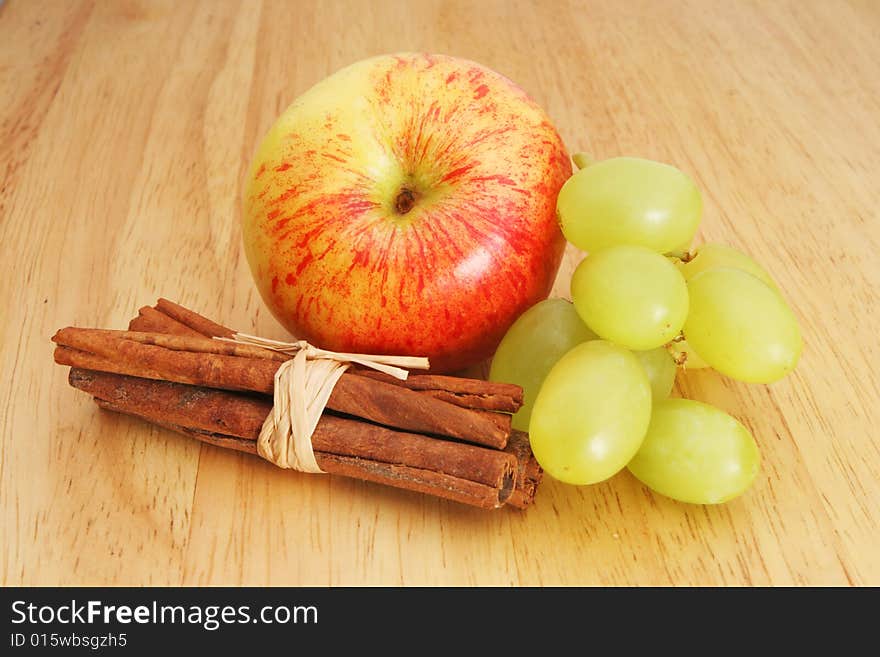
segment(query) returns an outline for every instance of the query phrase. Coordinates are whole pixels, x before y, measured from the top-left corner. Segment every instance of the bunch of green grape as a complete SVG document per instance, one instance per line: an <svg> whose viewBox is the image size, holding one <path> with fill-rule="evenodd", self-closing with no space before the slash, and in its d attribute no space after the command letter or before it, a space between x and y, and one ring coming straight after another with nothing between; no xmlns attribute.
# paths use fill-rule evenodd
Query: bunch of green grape
<svg viewBox="0 0 880 657"><path fill-rule="evenodd" d="M625 467L653 490L681 501L699 504L722 503L744 492L757 475L760 457L754 438L742 424L723 411L701 402L669 397L678 368L711 368L736 380L771 384L794 369L803 346L797 320L769 274L748 255L724 245L708 244L689 252L702 213L702 200L693 180L671 165L626 156L590 164L580 153L573 158L582 168L564 184L557 201L557 213L566 239L587 254L570 280L573 303L563 299L548 299L530 308L509 328L493 359L489 379L522 385L526 404L513 418L515 428L529 431L535 457L552 477L577 486L604 481Z"/></svg>

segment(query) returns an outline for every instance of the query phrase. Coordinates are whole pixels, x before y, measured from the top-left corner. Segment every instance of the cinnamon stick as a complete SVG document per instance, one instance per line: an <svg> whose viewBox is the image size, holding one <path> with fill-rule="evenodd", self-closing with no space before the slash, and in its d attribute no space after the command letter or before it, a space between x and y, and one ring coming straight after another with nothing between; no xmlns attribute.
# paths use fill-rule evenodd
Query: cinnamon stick
<svg viewBox="0 0 880 657"><path fill-rule="evenodd" d="M263 422L271 409L271 403L262 398L172 383L146 380L101 372L93 372L72 368L69 375L71 385L92 394L102 408L132 415L206 443L256 455L256 440ZM506 452L517 460L515 485L505 503L521 509L533 503L543 473L531 451L527 434L513 430ZM450 482L422 473L421 477L403 467L392 476L403 487L479 506L503 502L503 494L490 494L482 488L467 484L452 486ZM392 477L391 470L359 461L355 464L331 459L323 461L335 449L332 445L322 452L318 447L326 447L326 442L313 442L319 466L327 472L387 483L366 475L384 473ZM449 493L443 494L432 489L417 488L417 484L427 479ZM350 441L350 435L338 431L324 436L327 440ZM365 455L355 442L341 452ZM318 426L326 426L328 418L337 419L327 415Z"/></svg>
<svg viewBox="0 0 880 657"><path fill-rule="evenodd" d="M312 438L318 465L327 472L346 475L427 493L485 508L495 508L505 503L513 493L518 465L516 456L512 453L394 431L371 424L325 414L321 419ZM271 406L266 400L229 392L101 372L94 372L72 368L69 377L70 384L93 395L103 408L134 415L203 441L256 454L255 440Z"/></svg>
<svg viewBox="0 0 880 657"><path fill-rule="evenodd" d="M203 316L180 305L161 297L157 302L155 309L159 312L207 337L233 337L236 332L231 329L219 324Z"/></svg>
<svg viewBox="0 0 880 657"><path fill-rule="evenodd" d="M129 322L129 329L133 331L152 332L156 332L176 335L191 336L201 336L202 334L196 330L182 323L175 320L169 316L150 306L140 308L138 316Z"/></svg>
<svg viewBox="0 0 880 657"><path fill-rule="evenodd" d="M55 352L56 363L82 368L228 390L249 391L271 394L274 388L274 376L281 362L271 357L247 357L233 354L244 353L242 346L252 356L255 350L276 356L275 352L245 345L233 345L206 338L68 327L60 330L52 338L59 346ZM506 445L510 432L510 417L506 415L493 416L445 402L390 383L347 373L340 378L330 397L327 408L396 428L451 437L501 449Z"/></svg>
<svg viewBox="0 0 880 657"><path fill-rule="evenodd" d="M427 374L412 374L405 380L400 380L378 371L358 368L353 373L423 393L444 401L471 408L509 413L513 413L521 408L523 401L523 392L521 387L513 384L492 382L469 378Z"/></svg>
<svg viewBox="0 0 880 657"><path fill-rule="evenodd" d="M441 474L404 466L398 466L331 454L316 452L316 458L321 468L329 474L339 475L387 485L391 482L396 487L440 497L482 508L497 508L496 499L500 502L503 497L494 488ZM96 398L96 403L101 408L139 418L166 429L210 445L256 455L256 444L252 441L227 435L203 431L149 419L124 410L112 403ZM525 509L534 502L538 481L527 480L520 484L519 477L506 505L521 509ZM520 452L524 460L518 464L518 473L533 466L539 468L529 449L527 454Z"/></svg>
<svg viewBox="0 0 880 657"><path fill-rule="evenodd" d="M513 430L507 446L506 451L516 456L518 464L516 483L515 489L508 500L508 504L521 509L531 505L534 501L538 487L543 477L543 471L533 453L531 449L528 434L517 430Z"/></svg>
<svg viewBox="0 0 880 657"><path fill-rule="evenodd" d="M372 378L420 392L440 400L467 408L513 413L520 409L523 402L521 387L511 384L491 382L467 378L425 374L411 374L405 382L374 370L362 368L351 368L350 373ZM150 310L148 321L143 320L140 315L129 323L129 331L148 331L190 336L193 331L207 337L231 337L235 332L230 329L166 299L160 298L154 308L141 308L141 315Z"/></svg>
<svg viewBox="0 0 880 657"><path fill-rule="evenodd" d="M140 309L139 315L130 321L128 330L135 331L158 332L179 335L201 335L205 337L231 337L236 332L165 298L160 298L154 307L147 306Z"/></svg>
<svg viewBox="0 0 880 657"><path fill-rule="evenodd" d="M501 505L498 492L492 487L421 469L376 462L355 458L315 452L320 466L326 473L348 477L431 495L482 508L497 508ZM255 443L244 439L196 430L181 426L148 419L123 409L112 403L96 399L97 405L103 409L136 417L204 443L256 455Z"/></svg>

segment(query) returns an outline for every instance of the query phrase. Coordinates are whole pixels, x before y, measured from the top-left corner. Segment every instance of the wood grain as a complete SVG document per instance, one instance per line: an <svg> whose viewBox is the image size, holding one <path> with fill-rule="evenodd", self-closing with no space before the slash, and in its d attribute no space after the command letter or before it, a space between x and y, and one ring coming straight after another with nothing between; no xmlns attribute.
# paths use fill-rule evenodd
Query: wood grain
<svg viewBox="0 0 880 657"><path fill-rule="evenodd" d="M878 281L880 277L880 121L880 5L872 1L775 2L704 0L605 2L345 2L115 1L8 0L0 8L0 367L8 383L0 388L0 584L406 584L642 584L880 584L880 409ZM298 94L339 67L367 56L397 50L437 51L478 60L518 81L550 112L571 150L589 150L597 159L626 153L672 162L694 176L704 193L705 211L700 240L722 240L752 253L775 275L801 321L807 348L795 374L772 386L748 386L700 371L679 377L679 392L720 406L744 421L756 434L764 460L758 481L746 496L720 507L689 507L652 494L625 472L601 485L579 488L546 481L531 511L489 513L360 482L283 472L253 458L199 445L137 421L107 414L65 385L66 371L52 365L50 334L66 324L124 327L140 306L164 295L230 325L272 338L285 335L261 304L242 256L238 223L241 179L252 151L279 112ZM564 296L579 253L568 252L554 293Z"/></svg>

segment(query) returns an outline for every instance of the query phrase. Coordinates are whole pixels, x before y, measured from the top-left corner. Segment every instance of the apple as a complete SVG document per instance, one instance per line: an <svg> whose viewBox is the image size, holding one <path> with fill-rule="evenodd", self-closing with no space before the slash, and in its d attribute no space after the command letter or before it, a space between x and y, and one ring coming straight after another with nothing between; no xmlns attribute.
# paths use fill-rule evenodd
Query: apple
<svg viewBox="0 0 880 657"><path fill-rule="evenodd" d="M301 95L282 114L260 144L249 171L244 194L243 235L246 255L260 293L275 317L294 335L323 348L349 352L428 356L434 371L454 371L489 357L512 322L526 309L549 295L565 244L555 216L556 195L572 171L565 147L544 111L509 79L477 63L448 56L406 53L368 58L336 72Z"/></svg>

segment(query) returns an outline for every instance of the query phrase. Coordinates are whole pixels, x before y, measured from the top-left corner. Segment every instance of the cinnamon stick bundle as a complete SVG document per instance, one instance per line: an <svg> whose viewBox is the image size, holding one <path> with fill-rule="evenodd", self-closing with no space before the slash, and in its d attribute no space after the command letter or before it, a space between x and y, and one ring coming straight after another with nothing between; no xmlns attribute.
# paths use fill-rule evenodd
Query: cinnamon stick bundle
<svg viewBox="0 0 880 657"><path fill-rule="evenodd" d="M410 389L453 404L476 410L495 411L514 413L523 405L523 388L512 384L499 383L453 376L422 374L412 374L404 381L370 369L355 367L350 372ZM129 324L129 331L152 331L174 335L190 335L194 333L208 337L233 337L235 331L165 298L159 298L154 307L143 306ZM544 473L531 451L528 435L512 429L506 450L515 455L518 461L516 486L507 504L521 509L532 504ZM234 444L214 442L222 446L236 448ZM497 413L485 413L491 417Z"/></svg>
<svg viewBox="0 0 880 657"><path fill-rule="evenodd" d="M510 417L494 411L516 411L523 401L520 387L446 376L410 375L408 384L372 371L352 367L340 380L341 391L322 417L311 440L318 465L324 471L422 492L488 509L507 504L522 508L532 503L542 472L530 449L527 435L510 429ZM143 307L125 331L68 328L56 333L56 362L71 365L70 384L93 395L100 408L133 415L204 443L256 454L256 439L272 405L269 399L252 393L271 394L275 370L288 356L259 347L206 339L213 336L232 337L235 332L177 304L161 298L154 307ZM433 437L440 435L484 444L496 449ZM334 416L334 409L349 417Z"/></svg>

